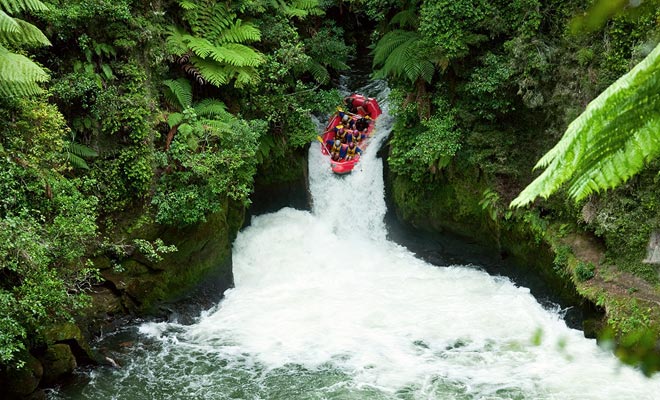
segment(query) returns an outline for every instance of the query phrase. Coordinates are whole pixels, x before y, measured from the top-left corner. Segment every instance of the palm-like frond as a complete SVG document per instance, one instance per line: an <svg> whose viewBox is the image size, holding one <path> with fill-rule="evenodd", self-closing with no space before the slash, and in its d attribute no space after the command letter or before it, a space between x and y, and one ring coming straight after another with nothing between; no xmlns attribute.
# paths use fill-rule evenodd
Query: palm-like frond
<svg viewBox="0 0 660 400"><path fill-rule="evenodd" d="M258 42L261 38L261 31L253 25L248 23L243 24L241 20L238 20L229 27L217 33L216 36L218 43L241 43Z"/></svg>
<svg viewBox="0 0 660 400"><path fill-rule="evenodd" d="M188 33L178 28L171 28L168 33L167 46L170 53L178 56L195 54L186 59L188 63L184 65L184 69L188 72L196 74L196 79L201 83L207 82L219 87L232 81L238 88L258 81L257 67L265 62L263 55L253 48L244 44L260 40L261 36L260 30L250 23L244 23L223 3L201 0L196 1L189 0L179 2L181 6L185 2L185 17L189 24L192 33Z"/></svg>
<svg viewBox="0 0 660 400"><path fill-rule="evenodd" d="M195 105L194 108L197 114L198 115L209 118L216 117L223 117L228 115L225 104L219 100L213 99L204 99Z"/></svg>
<svg viewBox="0 0 660 400"><path fill-rule="evenodd" d="M310 72L316 81L322 84L328 83L330 79L330 75L328 71L324 66L319 63L311 59L306 63L306 70Z"/></svg>
<svg viewBox="0 0 660 400"><path fill-rule="evenodd" d="M0 11L0 35L5 38L9 38L13 35L19 34L21 30L20 26L16 20L1 10Z"/></svg>
<svg viewBox="0 0 660 400"><path fill-rule="evenodd" d="M165 91L166 100L171 104L181 110L186 108L192 106L192 87L189 81L183 78L180 78L176 80L166 80L162 83L168 88Z"/></svg>
<svg viewBox="0 0 660 400"><path fill-rule="evenodd" d="M645 59L628 73L619 79L588 105L584 112L570 124L562 138L557 145L541 158L534 168L546 168L544 172L528 186L521 193L510 205L519 207L529 203L539 196L546 198L564 184L568 183L568 194L578 201L594 192L615 187L640 171L649 160L660 156L660 44Z"/></svg>
<svg viewBox="0 0 660 400"><path fill-rule="evenodd" d="M26 57L9 51L4 47L0 45L0 95L8 97L18 95L25 96L39 93L43 91L38 85L38 83L47 81L49 77L45 71L32 61Z"/></svg>
<svg viewBox="0 0 660 400"><path fill-rule="evenodd" d="M180 56L188 52L189 48L186 39L185 41L186 32L182 29L178 27L174 26L169 26L167 30L166 46L169 53L178 56Z"/></svg>
<svg viewBox="0 0 660 400"><path fill-rule="evenodd" d="M13 14L22 12L27 11L47 11L48 9L45 4L38 0L0 0L0 6L3 10Z"/></svg>
<svg viewBox="0 0 660 400"><path fill-rule="evenodd" d="M394 25L398 24L400 28L408 27L413 28L417 27L419 18L417 14L417 10L415 6L401 11L394 15L390 21L390 25Z"/></svg>
<svg viewBox="0 0 660 400"><path fill-rule="evenodd" d="M203 125L205 129L217 133L232 133L232 127L230 123L225 122L217 120L209 119L203 121Z"/></svg>
<svg viewBox="0 0 660 400"><path fill-rule="evenodd" d="M92 149L86 146L79 143L73 142L69 142L66 148L68 160L74 167L82 169L89 169L88 165L84 158L90 158L97 157L98 153Z"/></svg>
<svg viewBox="0 0 660 400"><path fill-rule="evenodd" d="M373 52L374 56L373 63L374 67L382 64L382 67L375 72L376 77L394 76L395 77L403 77L414 83L420 78L430 83L436 68L430 60L430 54L421 50L421 37L416 31L394 30L384 35L377 44Z"/></svg>
<svg viewBox="0 0 660 400"><path fill-rule="evenodd" d="M189 48L199 57L205 59L209 58L219 63L224 63L236 66L257 66L264 62L264 60L260 53L249 47L241 44L233 43L228 43L220 46L216 46L206 39L188 35L183 39L187 40Z"/></svg>
<svg viewBox="0 0 660 400"><path fill-rule="evenodd" d="M30 45L44 45L46 46L51 44L47 37L42 33L40 29L33 25L25 21L18 19L14 19L19 26L19 32L15 34L6 36L8 41L14 43L18 43Z"/></svg>
<svg viewBox="0 0 660 400"><path fill-rule="evenodd" d="M221 66L216 62L197 57L191 57L190 60L191 64L196 68L206 81L215 86L221 86L228 83L231 78L232 78L231 71L227 66Z"/></svg>
<svg viewBox="0 0 660 400"><path fill-rule="evenodd" d="M176 112L178 113L173 113L168 115L168 120L167 118L168 125L171 129L172 128L183 123L184 117L183 113Z"/></svg>

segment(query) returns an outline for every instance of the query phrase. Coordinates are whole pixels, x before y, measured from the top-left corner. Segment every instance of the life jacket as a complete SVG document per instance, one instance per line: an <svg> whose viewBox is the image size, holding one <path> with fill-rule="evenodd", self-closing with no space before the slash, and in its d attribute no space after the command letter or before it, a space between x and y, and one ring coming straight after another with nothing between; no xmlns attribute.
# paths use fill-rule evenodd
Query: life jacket
<svg viewBox="0 0 660 400"><path fill-rule="evenodd" d="M338 129L335 134L335 138L336 140L340 140L343 142L345 142L346 138L346 131L343 129Z"/></svg>
<svg viewBox="0 0 660 400"><path fill-rule="evenodd" d="M361 139L361 133L356 130L354 130L352 134L352 142L356 144L357 147L357 145Z"/></svg>
<svg viewBox="0 0 660 400"><path fill-rule="evenodd" d="M339 155L342 147L340 143L339 146L335 145L334 144L331 148L331 154L334 155Z"/></svg>
<svg viewBox="0 0 660 400"><path fill-rule="evenodd" d="M358 146L353 146L351 149L350 145L348 148L347 146L346 156L349 157L353 157L356 155L357 147Z"/></svg>

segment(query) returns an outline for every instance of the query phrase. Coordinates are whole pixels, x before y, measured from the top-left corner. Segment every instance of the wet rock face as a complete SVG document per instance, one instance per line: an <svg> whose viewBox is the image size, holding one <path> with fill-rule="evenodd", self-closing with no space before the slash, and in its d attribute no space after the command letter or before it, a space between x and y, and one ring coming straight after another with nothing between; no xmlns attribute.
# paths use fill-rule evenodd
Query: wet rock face
<svg viewBox="0 0 660 400"><path fill-rule="evenodd" d="M77 365L76 359L69 345L62 343L49 346L43 355L39 358L43 367L42 385L51 385L57 382L66 376L71 374Z"/></svg>
<svg viewBox="0 0 660 400"><path fill-rule="evenodd" d="M647 248L647 255L643 262L649 264L660 265L660 231L656 231L651 234Z"/></svg>
<svg viewBox="0 0 660 400"><path fill-rule="evenodd" d="M42 378L44 370L40 361L30 354L25 354L21 357L24 359L25 364L22 368L12 367L0 371L0 397L4 399L22 399L35 392Z"/></svg>

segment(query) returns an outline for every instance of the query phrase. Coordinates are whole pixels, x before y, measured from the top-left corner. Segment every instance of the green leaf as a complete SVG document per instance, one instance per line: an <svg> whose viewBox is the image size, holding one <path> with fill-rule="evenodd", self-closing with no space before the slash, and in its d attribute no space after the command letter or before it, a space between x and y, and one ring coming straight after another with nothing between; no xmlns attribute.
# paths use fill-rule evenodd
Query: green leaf
<svg viewBox="0 0 660 400"><path fill-rule="evenodd" d="M524 206L540 196L546 198L567 183L569 195L577 201L595 192L616 187L644 168L647 162L660 156L660 71L660 45L658 45L643 61L609 87L586 107L585 111L569 125L561 140L539 160L535 168L546 168L541 175L528 185L512 203L512 207Z"/></svg>

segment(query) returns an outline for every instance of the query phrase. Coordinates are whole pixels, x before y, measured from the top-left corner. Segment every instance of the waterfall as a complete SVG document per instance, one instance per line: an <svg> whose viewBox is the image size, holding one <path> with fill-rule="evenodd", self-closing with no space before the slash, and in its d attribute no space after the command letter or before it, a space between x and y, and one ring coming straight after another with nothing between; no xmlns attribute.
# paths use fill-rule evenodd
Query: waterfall
<svg viewBox="0 0 660 400"><path fill-rule="evenodd" d="M217 306L203 313L193 325L148 322L139 326L139 341L123 350L121 369L103 368L90 372L90 384L57 398L120 399L151 398L212 399L653 399L660 393L660 378L647 379L635 369L622 365L610 352L598 347L595 341L583 337L582 332L568 328L557 311L543 308L526 288L517 286L506 278L494 277L473 266L452 265L436 267L414 257L412 253L387 239L382 162L375 154L393 125L384 103L384 113L377 121L377 131L355 170L349 176L333 176L327 158L321 156L318 142L311 145L309 163L313 212L285 208L277 212L254 217L250 226L240 232L233 246L235 285ZM376 93L384 100L386 91Z"/></svg>

